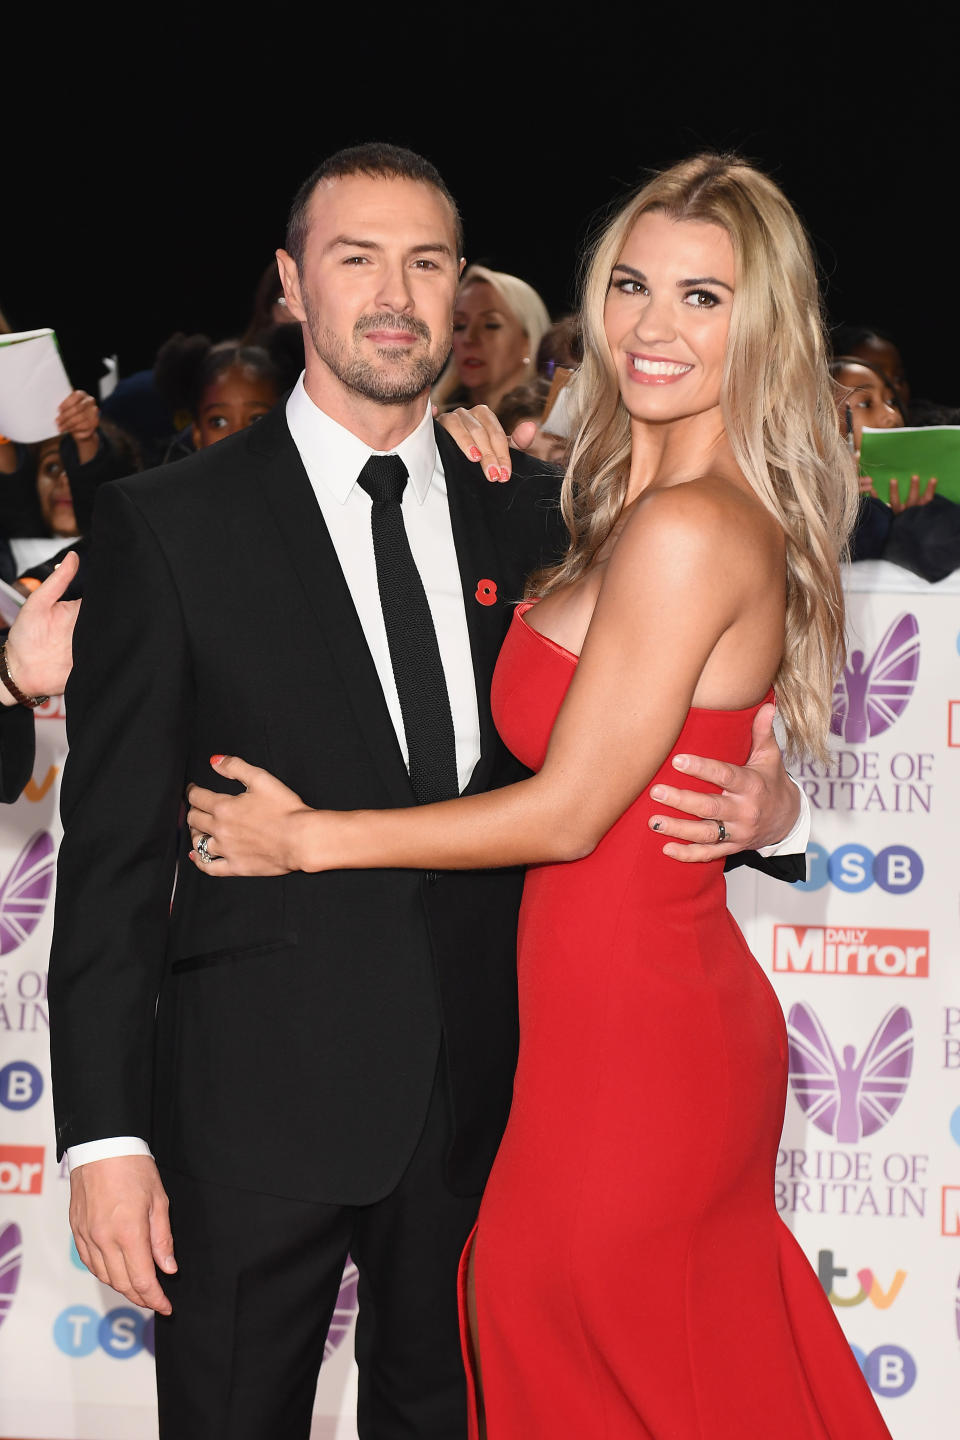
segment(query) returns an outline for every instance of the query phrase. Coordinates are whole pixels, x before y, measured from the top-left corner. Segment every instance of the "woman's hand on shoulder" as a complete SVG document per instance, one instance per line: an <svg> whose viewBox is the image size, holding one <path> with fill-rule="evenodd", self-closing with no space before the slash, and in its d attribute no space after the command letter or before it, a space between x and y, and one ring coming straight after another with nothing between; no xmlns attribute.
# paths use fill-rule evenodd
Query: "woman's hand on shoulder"
<svg viewBox="0 0 960 1440"><path fill-rule="evenodd" d="M437 417L437 421L448 433L468 459L480 465L484 475L493 483L503 483L511 479L512 469L510 446L525 450L538 431L535 421L523 421L511 437L507 437L494 412L484 404L470 408L458 408Z"/></svg>

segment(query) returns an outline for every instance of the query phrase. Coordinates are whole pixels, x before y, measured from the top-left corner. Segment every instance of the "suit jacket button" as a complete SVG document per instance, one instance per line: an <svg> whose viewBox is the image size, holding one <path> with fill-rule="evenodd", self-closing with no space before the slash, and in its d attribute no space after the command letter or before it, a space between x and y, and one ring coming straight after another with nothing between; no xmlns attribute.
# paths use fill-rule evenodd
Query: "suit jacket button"
<svg viewBox="0 0 960 1440"><path fill-rule="evenodd" d="M429 871L425 873L425 879L429 885L435 885L439 877L437 872Z"/></svg>

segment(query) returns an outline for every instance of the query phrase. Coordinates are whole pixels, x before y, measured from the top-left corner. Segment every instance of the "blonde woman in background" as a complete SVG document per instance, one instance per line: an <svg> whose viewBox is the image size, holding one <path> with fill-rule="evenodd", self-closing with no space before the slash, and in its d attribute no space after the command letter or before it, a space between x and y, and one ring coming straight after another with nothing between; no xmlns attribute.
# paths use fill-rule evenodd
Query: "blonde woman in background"
<svg viewBox="0 0 960 1440"><path fill-rule="evenodd" d="M471 264L462 276L453 317L452 353L447 366L434 387L433 400L442 410L463 404L471 406L484 404L494 411L505 393L535 376L537 349L551 322L546 306L534 288L518 277Z"/></svg>
<svg viewBox="0 0 960 1440"><path fill-rule="evenodd" d="M799 219L772 180L734 157L702 155L674 167L647 184L604 229L586 274L580 425L561 493L571 544L562 563L536 577L508 632L493 681L493 712L503 739L535 774L491 793L398 811L315 812L272 777L231 757L216 768L249 788L238 798L192 789L189 822L221 859L205 869L220 875L388 866L443 870L529 864L519 927L520 1052L510 1118L462 1264L462 1318L472 1397L471 1434L506 1440L552 1435L649 1440L890 1440L820 1282L775 1210L773 1177L786 1096L788 1043L778 1000L727 910L721 862L680 865L665 857L659 827L673 759L704 752L742 764L756 710L775 693L791 750L824 757L834 679L845 651L840 563L857 504L857 476L836 422L813 259Z"/></svg>

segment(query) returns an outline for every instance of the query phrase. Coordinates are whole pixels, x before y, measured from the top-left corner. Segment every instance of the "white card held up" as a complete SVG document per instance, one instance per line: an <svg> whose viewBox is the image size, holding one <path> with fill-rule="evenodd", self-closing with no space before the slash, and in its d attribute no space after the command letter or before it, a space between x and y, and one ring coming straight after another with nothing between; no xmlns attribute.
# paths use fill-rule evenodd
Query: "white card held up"
<svg viewBox="0 0 960 1440"><path fill-rule="evenodd" d="M57 435L56 413L61 403L69 396L72 388L62 362L53 329L38 330L0 335L0 435L22 443L34 443Z"/></svg>

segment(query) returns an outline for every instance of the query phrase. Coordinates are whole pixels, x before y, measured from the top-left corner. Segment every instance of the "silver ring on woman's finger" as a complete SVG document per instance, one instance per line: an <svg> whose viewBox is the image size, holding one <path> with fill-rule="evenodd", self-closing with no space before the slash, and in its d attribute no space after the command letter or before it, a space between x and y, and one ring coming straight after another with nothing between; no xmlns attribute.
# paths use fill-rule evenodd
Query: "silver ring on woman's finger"
<svg viewBox="0 0 960 1440"><path fill-rule="evenodd" d="M196 851L199 859L205 864L210 864L217 858L208 851L208 842L212 837L207 834L203 834L199 839L196 845Z"/></svg>
<svg viewBox="0 0 960 1440"><path fill-rule="evenodd" d="M718 830L717 843L719 844L725 842L727 838L727 833L725 825L720 819L715 820Z"/></svg>

